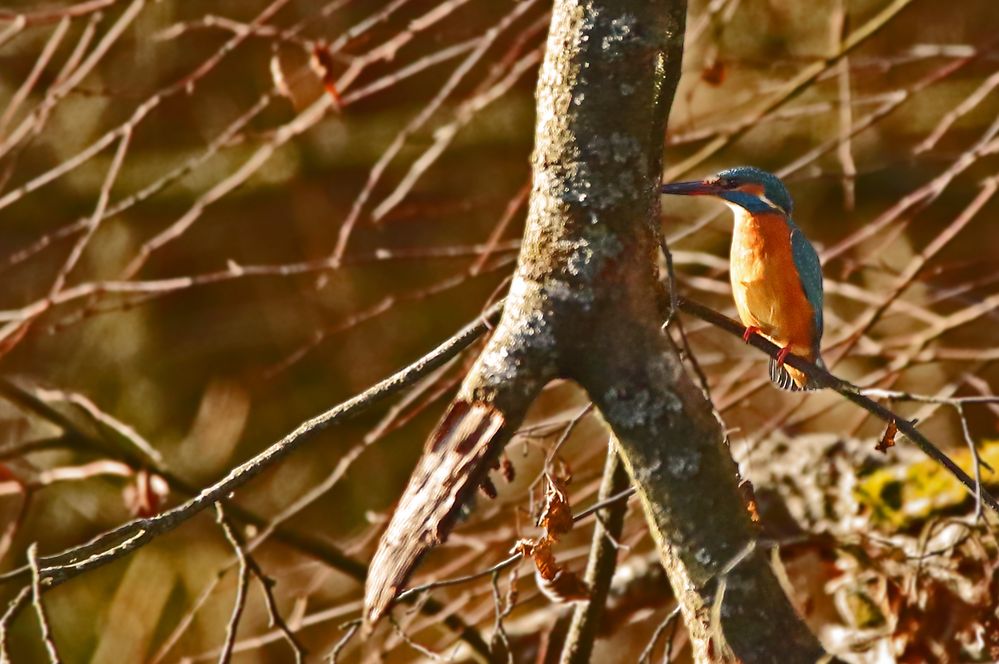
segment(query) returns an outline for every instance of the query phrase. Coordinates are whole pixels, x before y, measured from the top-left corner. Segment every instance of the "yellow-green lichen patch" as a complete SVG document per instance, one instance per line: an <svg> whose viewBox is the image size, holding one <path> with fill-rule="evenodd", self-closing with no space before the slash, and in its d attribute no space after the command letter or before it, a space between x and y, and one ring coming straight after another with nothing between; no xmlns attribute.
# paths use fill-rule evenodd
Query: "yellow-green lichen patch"
<svg viewBox="0 0 999 664"><path fill-rule="evenodd" d="M854 491L855 497L859 504L870 512L872 521L876 524L896 530L904 530L936 516L950 512L971 500L968 490L945 469L932 459L907 465L882 468L859 480ZM999 487L999 473L990 472L984 465L999 469L999 441L987 441L980 446L979 455L984 464L981 470L982 482L986 488ZM974 477L973 459L969 450L963 449L949 454L955 463Z"/></svg>

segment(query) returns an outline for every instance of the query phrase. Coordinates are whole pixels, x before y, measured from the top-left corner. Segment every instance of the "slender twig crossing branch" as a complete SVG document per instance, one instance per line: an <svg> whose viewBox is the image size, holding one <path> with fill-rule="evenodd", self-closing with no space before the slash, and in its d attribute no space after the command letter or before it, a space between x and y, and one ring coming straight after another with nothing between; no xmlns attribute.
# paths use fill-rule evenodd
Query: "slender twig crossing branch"
<svg viewBox="0 0 999 664"><path fill-rule="evenodd" d="M605 509L594 528L589 560L585 575L585 580L590 589L590 598L584 603L576 603L560 661L564 664L584 664L589 662L616 566L618 549L616 542L620 538L628 502L621 501ZM618 455L618 444L612 439L608 444L608 453L598 497L604 501L626 489L630 480Z"/></svg>
<svg viewBox="0 0 999 664"><path fill-rule="evenodd" d="M32 543L27 550L28 564L32 573L31 589L32 593L32 600L36 613L43 642L51 664L59 664L61 660L51 632L51 628L43 605L42 594L41 574L38 562L37 549L37 543Z"/></svg>
<svg viewBox="0 0 999 664"><path fill-rule="evenodd" d="M224 641L218 660L220 664L228 664L231 660L240 620L245 609L250 579L250 568L248 564L248 557L240 543L230 521L226 518L223 506L220 502L215 502L217 520L223 530L225 537L233 548L237 556L239 569L237 584L237 590Z"/></svg>
<svg viewBox="0 0 999 664"><path fill-rule="evenodd" d="M91 541L52 556L43 557L38 560L39 588L46 590L91 570L123 557L157 537L178 527L206 508L213 505L298 448L317 433L355 416L407 387L445 363L487 331L496 322L503 305L502 301L489 309L478 319L419 360L347 401L306 422L258 455L234 469L224 478L184 503L150 518L137 519L101 535ZM0 583L25 579L33 570L27 565L0 576ZM11 606L2 624L6 625L23 606L23 602ZM480 636L474 640L488 651Z"/></svg>

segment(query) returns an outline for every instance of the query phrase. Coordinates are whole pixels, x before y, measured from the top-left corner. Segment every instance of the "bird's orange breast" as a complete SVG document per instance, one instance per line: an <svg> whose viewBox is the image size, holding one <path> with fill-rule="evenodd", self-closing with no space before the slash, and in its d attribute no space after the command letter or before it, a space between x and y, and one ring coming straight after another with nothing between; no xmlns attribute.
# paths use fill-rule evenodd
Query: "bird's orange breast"
<svg viewBox="0 0 999 664"><path fill-rule="evenodd" d="M744 325L756 327L775 343L809 359L814 359L814 324L813 309L804 292L791 251L790 228L781 215L766 213L753 215L737 207L730 261L730 272L733 294L738 312Z"/></svg>

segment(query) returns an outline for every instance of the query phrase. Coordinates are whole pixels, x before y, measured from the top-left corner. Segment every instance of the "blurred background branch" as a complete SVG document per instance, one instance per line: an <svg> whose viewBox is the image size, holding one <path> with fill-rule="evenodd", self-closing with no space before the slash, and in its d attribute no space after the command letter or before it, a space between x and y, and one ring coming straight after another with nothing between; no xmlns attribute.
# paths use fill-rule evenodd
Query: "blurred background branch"
<svg viewBox="0 0 999 664"><path fill-rule="evenodd" d="M19 569L36 541L40 560L134 518L171 508L303 422L407 364L480 314L506 285L523 228L534 115L533 91L551 3L430 0L288 2L265 0L35 2L10 0L0 19L0 373L46 411L17 399L0 401L0 566ZM980 460L996 467L997 302L995 198L998 59L993 0L948 3L857 0L820 4L781 0L692 0L683 73L666 136L667 164L683 164L717 143L692 176L747 162L781 173L795 197L797 222L818 245L826 268L828 351L835 372L918 426L969 474ZM961 486L947 483L906 443L878 453L885 425L831 393L790 398L769 388L762 356L713 326L684 315L682 322L743 476L752 481L764 526L776 542L797 604L823 642L854 661L999 658L995 541ZM468 368L470 351L424 377L418 386L287 458L225 504L233 526L273 585L276 608L311 656L326 653L343 636L338 625L359 615L360 569L347 573L332 553L366 561L431 427ZM219 659L238 585L233 548L212 518L196 518L141 551L45 593L44 610L63 661ZM416 585L480 572L505 559L517 539L532 536L546 471L572 475L566 494L574 508L597 502L607 433L576 388L558 382L545 389L507 449L517 479L476 510L422 566ZM635 661L673 605L638 510L628 509L594 657ZM682 294L724 313L732 310L726 269L730 221L713 206L684 200L662 217ZM461 619L490 645L498 606L489 576L415 595L438 609L402 615L405 636L446 658L475 652L441 623ZM547 649L567 608L545 598L529 575L521 575L502 628L519 662ZM287 661L291 654L262 593L249 592L233 645L234 661ZM48 658L33 614L0 623L3 644L16 661ZM582 574L593 530L580 523L553 551L560 566ZM669 624L650 654L690 657L689 639ZM392 633L374 648L387 661L410 661L423 656ZM362 660L356 638L341 650L340 661ZM5 585L0 600L17 599L19 586ZM844 206L846 181L853 182L854 207ZM982 466L982 482L995 490L994 475ZM628 79L608 82L626 96Z"/></svg>

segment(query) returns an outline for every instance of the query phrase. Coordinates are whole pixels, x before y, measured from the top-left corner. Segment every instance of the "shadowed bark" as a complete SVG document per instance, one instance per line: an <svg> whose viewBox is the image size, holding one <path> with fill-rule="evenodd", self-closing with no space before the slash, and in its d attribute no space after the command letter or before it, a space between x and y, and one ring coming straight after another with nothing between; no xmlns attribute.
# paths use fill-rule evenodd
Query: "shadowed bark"
<svg viewBox="0 0 999 664"><path fill-rule="evenodd" d="M714 661L730 651L744 662L813 662L824 655L821 647L795 613L771 570L766 553L753 547L758 533L737 490L737 472L710 403L687 375L675 348L662 330L666 297L657 271L660 173L665 122L679 76L686 6L681 0L556 0L537 92L537 118L530 207L519 263L499 328L466 380L457 399L431 439L369 568L364 613L369 626L381 617L423 554L446 537L462 503L483 478L543 384L556 376L574 379L589 393L620 442L624 464L639 491L650 528L687 623L698 661Z"/></svg>

